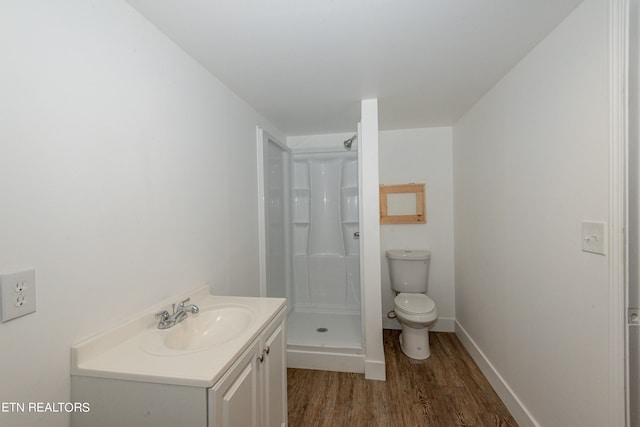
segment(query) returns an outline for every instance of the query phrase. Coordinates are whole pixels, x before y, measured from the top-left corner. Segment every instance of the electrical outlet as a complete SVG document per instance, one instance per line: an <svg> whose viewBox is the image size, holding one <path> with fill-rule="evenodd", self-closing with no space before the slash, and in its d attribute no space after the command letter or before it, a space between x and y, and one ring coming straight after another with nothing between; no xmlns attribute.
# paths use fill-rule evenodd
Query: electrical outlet
<svg viewBox="0 0 640 427"><path fill-rule="evenodd" d="M31 268L25 268L23 269L6 269L0 270L0 297L1 321L5 322L36 311L35 269Z"/></svg>
<svg viewBox="0 0 640 427"><path fill-rule="evenodd" d="M26 283L24 280L18 280L15 285L15 289L14 289L16 293L20 293L24 292Z"/></svg>

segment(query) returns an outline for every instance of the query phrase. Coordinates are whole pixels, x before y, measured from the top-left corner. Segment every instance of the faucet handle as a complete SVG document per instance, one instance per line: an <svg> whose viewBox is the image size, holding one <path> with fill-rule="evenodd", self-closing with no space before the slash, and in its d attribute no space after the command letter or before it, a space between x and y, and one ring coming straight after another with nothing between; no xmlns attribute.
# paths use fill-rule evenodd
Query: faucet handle
<svg viewBox="0 0 640 427"><path fill-rule="evenodd" d="M170 319L170 315L166 309L155 314L155 318L159 319L164 322L168 321Z"/></svg>
<svg viewBox="0 0 640 427"><path fill-rule="evenodd" d="M186 298L186 299L178 303L173 305L174 315L176 311L176 308L178 312L179 311L183 309L185 304L186 303L190 301L190 298Z"/></svg>

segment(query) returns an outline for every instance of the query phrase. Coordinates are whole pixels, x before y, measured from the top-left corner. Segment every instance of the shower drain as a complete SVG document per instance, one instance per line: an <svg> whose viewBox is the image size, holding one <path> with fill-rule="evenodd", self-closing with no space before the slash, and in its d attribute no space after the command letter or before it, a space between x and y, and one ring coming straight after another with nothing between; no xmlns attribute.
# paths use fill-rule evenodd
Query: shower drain
<svg viewBox="0 0 640 427"><path fill-rule="evenodd" d="M323 333L328 331L328 328L322 327L318 328L315 330L320 333Z"/></svg>

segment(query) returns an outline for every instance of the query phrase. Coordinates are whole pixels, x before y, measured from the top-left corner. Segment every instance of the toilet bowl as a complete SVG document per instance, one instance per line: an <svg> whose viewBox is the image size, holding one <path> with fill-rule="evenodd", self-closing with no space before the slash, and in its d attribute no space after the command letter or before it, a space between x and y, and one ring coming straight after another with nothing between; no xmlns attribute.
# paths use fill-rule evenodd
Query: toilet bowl
<svg viewBox="0 0 640 427"><path fill-rule="evenodd" d="M404 354L411 358L421 360L427 359L430 355L430 351L428 329L437 319L438 315L434 301L430 298L423 294L418 294L400 293L394 300L394 311L399 322L402 328L402 332L400 336L400 342L401 348Z"/></svg>
<svg viewBox="0 0 640 427"><path fill-rule="evenodd" d="M402 329L400 337L401 348L404 354L413 359L423 360L430 356L428 329L437 319L438 315L435 302L426 295L428 280L429 264L431 255L429 251L419 250L390 250L385 253L388 260L391 283L391 287L397 294L394 300L394 311Z"/></svg>

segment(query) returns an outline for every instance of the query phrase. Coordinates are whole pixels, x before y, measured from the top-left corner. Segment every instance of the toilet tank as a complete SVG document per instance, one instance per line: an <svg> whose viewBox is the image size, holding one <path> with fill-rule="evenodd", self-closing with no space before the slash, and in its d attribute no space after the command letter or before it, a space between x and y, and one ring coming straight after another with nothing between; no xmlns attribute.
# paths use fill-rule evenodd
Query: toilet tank
<svg viewBox="0 0 640 427"><path fill-rule="evenodd" d="M388 250L386 252L392 289L397 292L418 293L426 293L427 291L430 256L430 251L422 250Z"/></svg>

